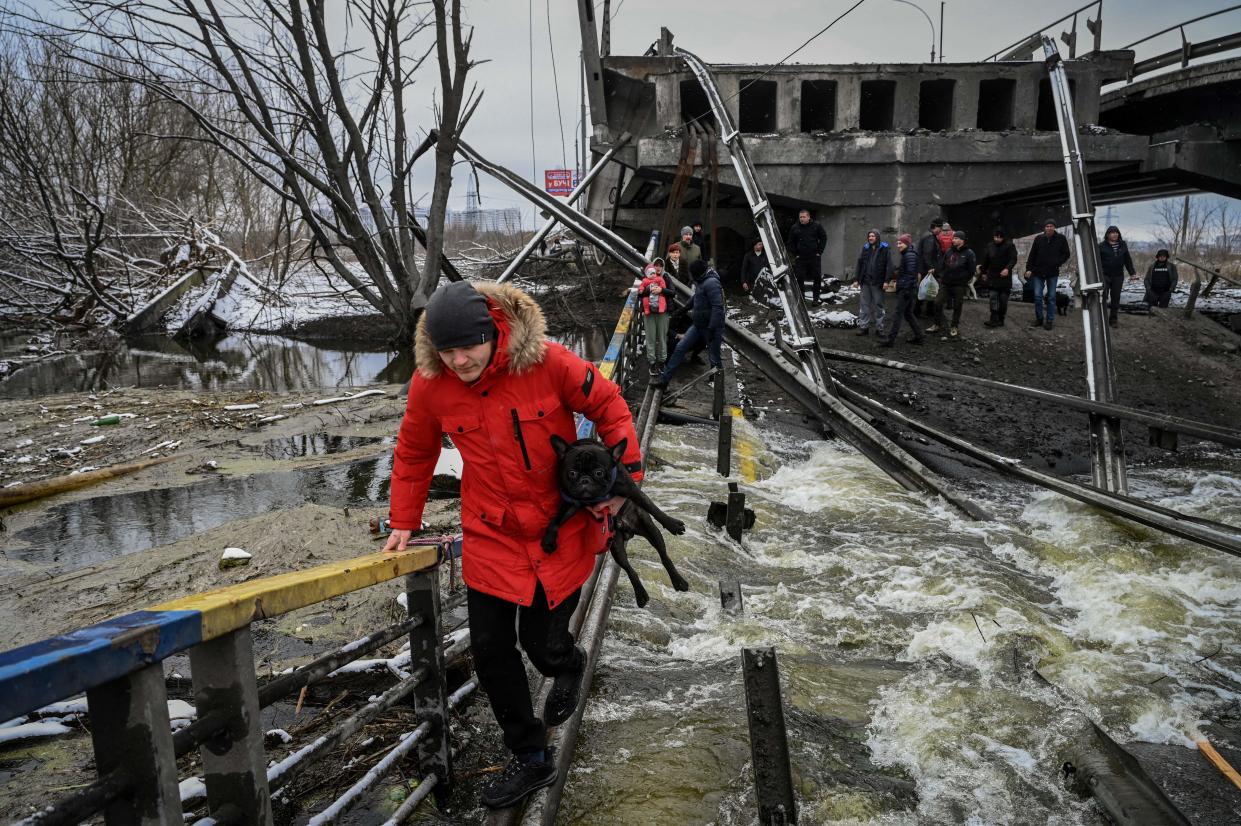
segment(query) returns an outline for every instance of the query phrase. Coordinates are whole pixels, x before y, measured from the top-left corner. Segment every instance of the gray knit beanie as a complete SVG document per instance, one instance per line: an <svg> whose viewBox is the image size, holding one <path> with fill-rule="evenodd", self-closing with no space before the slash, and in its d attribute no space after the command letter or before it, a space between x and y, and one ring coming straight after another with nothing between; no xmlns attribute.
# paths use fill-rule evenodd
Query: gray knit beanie
<svg viewBox="0 0 1241 826"><path fill-rule="evenodd" d="M494 339L496 335L495 327L485 298L467 281L445 283L433 293L425 307L426 329L436 350L474 346Z"/></svg>
<svg viewBox="0 0 1241 826"><path fill-rule="evenodd" d="M684 235L693 233L693 228L689 226L685 226L681 228L680 234L683 238Z"/></svg>

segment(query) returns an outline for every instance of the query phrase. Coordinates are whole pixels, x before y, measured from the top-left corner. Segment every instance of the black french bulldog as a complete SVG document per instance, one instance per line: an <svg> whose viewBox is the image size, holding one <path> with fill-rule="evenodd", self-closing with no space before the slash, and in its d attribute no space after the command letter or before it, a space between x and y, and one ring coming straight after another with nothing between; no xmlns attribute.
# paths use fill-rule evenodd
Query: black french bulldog
<svg viewBox="0 0 1241 826"><path fill-rule="evenodd" d="M582 507L600 503L619 495L627 500L614 517L614 532L608 548L620 568L625 571L634 589L637 606L643 607L650 599L628 559L626 545L631 536L641 535L655 548L675 590L688 591L690 586L679 573L667 553L666 545L655 521L675 535L684 534L686 527L684 523L664 513L644 494L620 463L627 445L627 438L610 448L592 439L583 439L570 444L557 435L552 435L550 441L559 459L558 470L561 492L561 503L540 544L546 553L552 553L557 547L559 529Z"/></svg>

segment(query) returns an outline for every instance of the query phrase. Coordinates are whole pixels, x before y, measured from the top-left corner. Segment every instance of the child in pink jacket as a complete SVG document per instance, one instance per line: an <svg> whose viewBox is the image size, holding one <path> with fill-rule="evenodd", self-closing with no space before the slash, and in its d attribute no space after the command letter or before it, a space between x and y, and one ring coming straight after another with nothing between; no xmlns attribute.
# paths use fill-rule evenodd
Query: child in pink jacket
<svg viewBox="0 0 1241 826"><path fill-rule="evenodd" d="M668 287L663 275L663 260L658 257L644 269L644 276L639 285L639 305L643 314L646 353L649 367L653 376L662 371L667 356L667 340L669 325L668 300L664 294Z"/></svg>

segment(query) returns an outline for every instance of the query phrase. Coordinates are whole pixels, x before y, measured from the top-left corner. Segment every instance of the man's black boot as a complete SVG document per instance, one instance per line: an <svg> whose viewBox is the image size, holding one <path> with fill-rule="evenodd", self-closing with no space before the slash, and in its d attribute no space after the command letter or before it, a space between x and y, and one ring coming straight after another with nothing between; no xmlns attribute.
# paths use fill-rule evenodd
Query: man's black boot
<svg viewBox="0 0 1241 826"><path fill-rule="evenodd" d="M550 727L559 725L569 718L577 707L582 679L584 675L587 660L584 650L576 647L578 666L577 670L562 674L555 678L545 703L543 716L546 725Z"/></svg>
<svg viewBox="0 0 1241 826"><path fill-rule="evenodd" d="M555 781L557 774L554 762L554 750L549 746L543 753L543 760L532 759L530 755L514 755L499 774L495 775L483 788L481 792L482 803L489 808L505 808L511 806L537 790L552 785Z"/></svg>

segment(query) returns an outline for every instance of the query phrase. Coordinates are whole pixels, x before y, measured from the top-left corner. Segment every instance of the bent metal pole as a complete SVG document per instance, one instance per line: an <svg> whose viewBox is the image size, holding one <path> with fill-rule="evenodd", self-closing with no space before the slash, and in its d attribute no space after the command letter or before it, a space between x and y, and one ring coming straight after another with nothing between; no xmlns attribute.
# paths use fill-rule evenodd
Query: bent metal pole
<svg viewBox="0 0 1241 826"><path fill-rule="evenodd" d="M573 204L589 187L592 181L607 164L631 138L631 134L625 131L612 146L586 174L568 196L566 203ZM551 216L510 263L497 279L497 283L503 283L513 276L521 265L540 243L554 228L559 221L556 217Z"/></svg>
<svg viewBox="0 0 1241 826"><path fill-rule="evenodd" d="M1042 39L1050 85L1055 102L1068 191L1070 210L1074 228L1074 242L1079 268L1086 361L1088 397L1093 401L1115 402L1115 379L1111 361L1109 333L1106 321L1100 263L1094 219L1073 110L1073 100L1063 61L1054 40L1044 35ZM1095 413L1089 413L1092 480L1096 487L1114 493L1127 493L1128 485L1120 423L1118 419Z"/></svg>
<svg viewBox="0 0 1241 826"><path fill-rule="evenodd" d="M674 53L686 62L706 94L718 124L721 139L727 147L734 167L771 265L771 276L778 288L790 334L787 341L797 356L800 368L809 380L831 395L835 392L819 349L810 318L806 309L800 283L794 284L787 254L769 202L760 184L743 142L712 76L703 61L692 53L677 47Z"/></svg>

